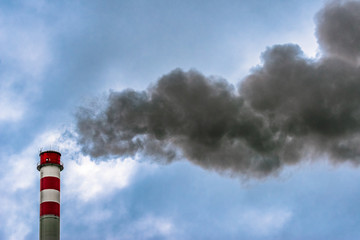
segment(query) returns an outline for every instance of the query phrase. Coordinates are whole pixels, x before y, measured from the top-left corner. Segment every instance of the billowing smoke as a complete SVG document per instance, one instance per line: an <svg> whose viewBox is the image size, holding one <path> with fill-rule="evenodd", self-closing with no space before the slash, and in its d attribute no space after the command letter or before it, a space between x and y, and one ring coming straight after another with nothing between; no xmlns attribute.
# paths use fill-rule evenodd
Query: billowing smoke
<svg viewBox="0 0 360 240"><path fill-rule="evenodd" d="M338 57L350 61L355 61L359 64L360 48L360 5L358 1L333 1L325 6L316 16L317 26L317 35L319 44L324 53Z"/></svg>
<svg viewBox="0 0 360 240"><path fill-rule="evenodd" d="M268 48L262 55L262 65L254 69L236 88L220 77L207 77L194 70L184 71L177 69L163 76L146 90L141 92L129 89L121 92L110 92L105 109L81 108L76 116L80 143L84 152L94 157L123 156L131 156L138 154L163 162L169 162L184 158L205 168L227 173L248 176L262 177L278 171L283 165L296 163L301 160L324 156L335 162L349 161L357 165L360 159L360 70L358 62L360 54L360 2L331 2L316 15L317 28L316 33L324 56L316 60L307 58L298 46L293 44L279 45Z"/></svg>

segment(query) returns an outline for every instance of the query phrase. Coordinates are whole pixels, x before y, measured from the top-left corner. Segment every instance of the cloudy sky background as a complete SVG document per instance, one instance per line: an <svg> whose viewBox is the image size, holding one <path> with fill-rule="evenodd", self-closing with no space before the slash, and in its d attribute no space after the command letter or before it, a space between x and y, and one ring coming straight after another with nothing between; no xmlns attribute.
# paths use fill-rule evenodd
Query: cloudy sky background
<svg viewBox="0 0 360 240"><path fill-rule="evenodd" d="M0 6L0 162L0 239L38 239L39 174L36 168L39 148L55 144L60 147L65 168L62 174L61 239L296 239L359 239L360 206L359 169L348 163L333 165L325 159L319 159L284 168L280 173L260 180L226 176L213 171L207 171L186 161L180 161L167 165L154 164L139 156L132 158L93 159L80 152L81 147L74 141L75 115L79 107L100 104L110 91L120 91L127 88L142 90L175 68L196 69L206 76L220 76L235 84L242 80L253 66L260 64L260 54L269 46L276 44L294 43L299 45L307 56L315 58L321 54L315 35L314 15L324 6L325 2L316 0L294 1L123 1L76 1L56 2L43 0L32 3L28 1L1 1Z"/></svg>

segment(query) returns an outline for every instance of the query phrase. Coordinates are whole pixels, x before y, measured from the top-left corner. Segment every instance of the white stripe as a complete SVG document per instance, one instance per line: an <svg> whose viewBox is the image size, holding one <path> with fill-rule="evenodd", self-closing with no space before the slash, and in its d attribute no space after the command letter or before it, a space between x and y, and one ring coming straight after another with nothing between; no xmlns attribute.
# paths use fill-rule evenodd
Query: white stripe
<svg viewBox="0 0 360 240"><path fill-rule="evenodd" d="M51 165L47 166L43 166L40 170L40 178L51 176L52 177L56 177L60 179L60 171L59 167Z"/></svg>
<svg viewBox="0 0 360 240"><path fill-rule="evenodd" d="M40 203L51 201L52 202L56 202L60 204L60 192L58 190L50 189L45 189L40 192Z"/></svg>

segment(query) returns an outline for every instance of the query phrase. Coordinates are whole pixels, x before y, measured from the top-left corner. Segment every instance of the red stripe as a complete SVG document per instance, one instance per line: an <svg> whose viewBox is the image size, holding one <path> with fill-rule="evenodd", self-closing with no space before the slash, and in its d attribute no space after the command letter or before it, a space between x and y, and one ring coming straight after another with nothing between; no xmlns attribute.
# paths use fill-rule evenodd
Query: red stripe
<svg viewBox="0 0 360 240"><path fill-rule="evenodd" d="M40 155L40 162L41 164L50 163L60 164L60 158L61 154L57 152L53 151L48 151L46 152L42 152Z"/></svg>
<svg viewBox="0 0 360 240"><path fill-rule="evenodd" d="M40 179L40 191L44 190L45 189L54 189L60 191L60 179L56 177L52 177L48 176L50 177L44 177Z"/></svg>
<svg viewBox="0 0 360 240"><path fill-rule="evenodd" d="M60 204L59 204L56 202L44 202L40 204L40 216L47 215L55 215L59 217L60 217Z"/></svg>

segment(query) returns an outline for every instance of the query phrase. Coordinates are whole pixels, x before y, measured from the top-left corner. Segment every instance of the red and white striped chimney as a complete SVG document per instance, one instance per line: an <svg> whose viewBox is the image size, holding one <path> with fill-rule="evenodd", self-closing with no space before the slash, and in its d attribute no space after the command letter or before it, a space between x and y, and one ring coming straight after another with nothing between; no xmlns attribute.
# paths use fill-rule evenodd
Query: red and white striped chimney
<svg viewBox="0 0 360 240"><path fill-rule="evenodd" d="M52 150L48 150L44 151L40 151L40 162L37 167L40 172L40 225L39 240L60 240L60 173L63 169L63 165L60 159L61 155L60 152Z"/></svg>

